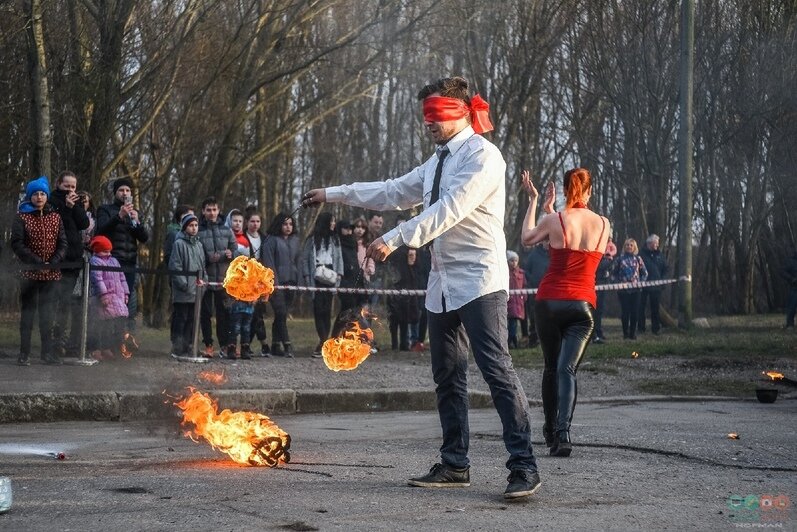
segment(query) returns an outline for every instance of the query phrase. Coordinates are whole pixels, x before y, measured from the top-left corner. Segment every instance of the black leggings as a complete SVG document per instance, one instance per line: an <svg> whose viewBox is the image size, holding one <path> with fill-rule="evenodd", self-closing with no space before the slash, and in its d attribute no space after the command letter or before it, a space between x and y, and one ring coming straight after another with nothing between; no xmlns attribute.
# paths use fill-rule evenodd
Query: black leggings
<svg viewBox="0 0 797 532"><path fill-rule="evenodd" d="M535 304L535 315L536 327L544 358L544 368L542 382L542 396L546 427L551 433L564 431L569 432L577 397L577 388L576 373L585 351L594 328L593 307L585 301L567 300L537 300Z"/></svg>
<svg viewBox="0 0 797 532"><path fill-rule="evenodd" d="M272 324L272 342L276 343L281 342L290 344L291 342L287 325L287 321L288 315L292 307L294 296L293 290L279 290L273 294L270 300L271 305L274 312L274 320Z"/></svg>
<svg viewBox="0 0 797 532"><path fill-rule="evenodd" d="M333 296L333 292L316 292L313 296L313 304L315 328L319 338L319 343L322 343L329 338L331 327L331 315Z"/></svg>

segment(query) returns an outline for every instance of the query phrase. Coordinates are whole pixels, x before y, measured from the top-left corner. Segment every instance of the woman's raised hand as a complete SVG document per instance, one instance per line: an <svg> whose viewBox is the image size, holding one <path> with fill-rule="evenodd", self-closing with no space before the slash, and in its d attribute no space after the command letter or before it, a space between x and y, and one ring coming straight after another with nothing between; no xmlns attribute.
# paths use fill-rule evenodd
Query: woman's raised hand
<svg viewBox="0 0 797 532"><path fill-rule="evenodd" d="M539 196L538 190L536 189L531 181L530 174L529 170L523 170L521 174L522 179L521 183L522 187L529 197L529 200L532 201L537 200Z"/></svg>

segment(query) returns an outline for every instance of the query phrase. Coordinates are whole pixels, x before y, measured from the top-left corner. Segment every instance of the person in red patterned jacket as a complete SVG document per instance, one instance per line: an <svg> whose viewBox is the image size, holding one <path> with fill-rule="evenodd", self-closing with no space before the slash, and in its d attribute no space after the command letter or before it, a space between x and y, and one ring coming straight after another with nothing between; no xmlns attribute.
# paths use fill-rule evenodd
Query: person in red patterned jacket
<svg viewBox="0 0 797 532"><path fill-rule="evenodd" d="M56 265L64 259L68 245L61 216L47 203L50 192L48 179L43 176L28 183L24 200L20 203L17 215L12 224L11 247L17 257L25 264L45 264ZM37 269L21 271L20 301L21 305L20 334L21 342L18 365L30 366L29 358L34 317L38 309L41 344L41 358L45 364L56 365L62 363L53 351L52 330L54 316L52 294L62 276L59 269Z"/></svg>

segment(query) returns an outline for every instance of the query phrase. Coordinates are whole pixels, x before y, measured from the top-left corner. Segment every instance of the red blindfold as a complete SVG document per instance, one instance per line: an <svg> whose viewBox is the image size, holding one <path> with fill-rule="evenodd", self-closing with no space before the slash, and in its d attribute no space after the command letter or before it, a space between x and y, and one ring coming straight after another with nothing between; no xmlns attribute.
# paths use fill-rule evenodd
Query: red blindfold
<svg viewBox="0 0 797 532"><path fill-rule="evenodd" d="M489 117L489 104L477 94L472 98L469 106L462 99L439 96L429 96L423 100L423 113L425 122L439 122L459 119L467 116L471 117L471 124L475 132L480 134L494 129Z"/></svg>

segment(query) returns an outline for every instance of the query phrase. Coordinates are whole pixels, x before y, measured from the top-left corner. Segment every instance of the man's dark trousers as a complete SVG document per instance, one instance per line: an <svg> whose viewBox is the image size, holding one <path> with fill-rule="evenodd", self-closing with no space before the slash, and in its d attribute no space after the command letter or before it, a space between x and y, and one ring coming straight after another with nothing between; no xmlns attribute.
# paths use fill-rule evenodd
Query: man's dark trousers
<svg viewBox="0 0 797 532"><path fill-rule="evenodd" d="M200 324L204 346L213 345L212 327L211 318L214 313L216 317L216 336L220 347L227 346L229 331L229 324L228 311L226 303L227 295L223 289L219 290L209 290L204 293L201 301Z"/></svg>
<svg viewBox="0 0 797 532"><path fill-rule="evenodd" d="M480 297L453 311L445 311L441 313L429 312L429 332L433 374L436 385L437 403L443 434L441 456L443 463L456 468L469 467L468 455L469 439L467 374L469 338L474 355L474 359L490 389L493 401L503 424L503 438L510 457L506 464L508 469L518 469L536 472L537 467L532 448L527 398L512 364L507 345L507 293L500 291Z"/></svg>
<svg viewBox="0 0 797 532"><path fill-rule="evenodd" d="M638 315L638 329L641 333L645 331L646 311L646 305L648 298L650 301L650 310L651 332L658 333L661 327L660 314L660 299L661 291L658 287L653 289L643 289L641 294L640 307Z"/></svg>

